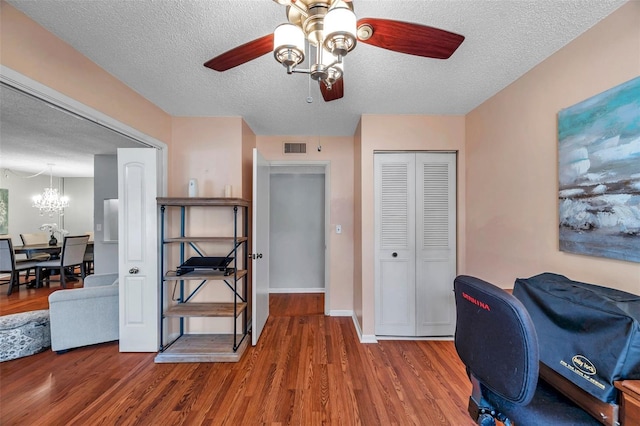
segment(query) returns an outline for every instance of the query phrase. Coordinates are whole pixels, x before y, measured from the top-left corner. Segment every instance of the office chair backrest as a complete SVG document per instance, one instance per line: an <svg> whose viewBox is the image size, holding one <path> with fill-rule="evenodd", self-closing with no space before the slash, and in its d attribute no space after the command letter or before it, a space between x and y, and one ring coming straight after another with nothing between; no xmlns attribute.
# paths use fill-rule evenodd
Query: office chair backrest
<svg viewBox="0 0 640 426"><path fill-rule="evenodd" d="M49 234L45 232L40 232L38 233L32 233L20 234L21 240L22 238L23 245L42 244L47 244L50 238Z"/></svg>
<svg viewBox="0 0 640 426"><path fill-rule="evenodd" d="M457 321L455 335L455 346L460 358L470 371L484 386L497 395L518 405L527 405L535 395L538 378L539 358L537 335L532 322L523 304L506 291L479 279L468 276L457 276L454 282Z"/></svg>
<svg viewBox="0 0 640 426"><path fill-rule="evenodd" d="M72 266L80 264L84 261L84 256L89 237L88 235L82 235L80 236L67 236L64 238L61 261L62 266Z"/></svg>
<svg viewBox="0 0 640 426"><path fill-rule="evenodd" d="M10 238L0 238L0 271L5 272L12 272L15 266L13 246Z"/></svg>

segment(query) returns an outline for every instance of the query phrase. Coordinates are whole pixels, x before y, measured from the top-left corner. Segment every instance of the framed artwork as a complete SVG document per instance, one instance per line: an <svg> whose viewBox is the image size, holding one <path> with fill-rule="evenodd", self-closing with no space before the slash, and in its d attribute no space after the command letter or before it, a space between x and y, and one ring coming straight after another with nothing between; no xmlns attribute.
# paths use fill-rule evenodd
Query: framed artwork
<svg viewBox="0 0 640 426"><path fill-rule="evenodd" d="M8 204L9 200L8 195L8 189L0 189L0 234L8 234L8 214L9 210L8 209L9 205Z"/></svg>
<svg viewBox="0 0 640 426"><path fill-rule="evenodd" d="M640 76L558 112L559 168L559 246L561 251L636 262L640 262Z"/></svg>

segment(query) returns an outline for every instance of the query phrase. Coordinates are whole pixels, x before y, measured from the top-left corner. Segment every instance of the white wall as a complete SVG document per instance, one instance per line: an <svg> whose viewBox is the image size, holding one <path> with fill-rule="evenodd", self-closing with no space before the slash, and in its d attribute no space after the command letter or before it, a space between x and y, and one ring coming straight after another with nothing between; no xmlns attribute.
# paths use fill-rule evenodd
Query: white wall
<svg viewBox="0 0 640 426"><path fill-rule="evenodd" d="M109 242L104 242L104 213L103 208L105 199L118 199L117 171L117 156L113 155L96 155L94 158L94 177L95 181L94 192L95 227L94 232L94 269L96 274L103 273L118 272L118 246L117 241Z"/></svg>
<svg viewBox="0 0 640 426"><path fill-rule="evenodd" d="M84 178L64 178L63 183L65 196L69 197L69 207L65 209L62 219L62 227L69 232L69 235L82 235L93 230L94 210L93 196L94 194L94 178L82 177Z"/></svg>
<svg viewBox="0 0 640 426"><path fill-rule="evenodd" d="M22 245L19 234L24 233L31 233L40 232L39 227L45 223L57 223L61 227L76 223L83 228L82 232L92 229L93 217L92 201L93 197L93 178L73 178L74 182L70 184L71 192L67 194L70 198L70 207L65 210L66 221L64 224L57 214L50 216L46 214L41 216L38 210L32 206L32 196L42 194L42 190L50 184L48 174L29 178L30 174L3 169L0 173L0 188L8 189L9 195L9 221L8 232L12 237L14 245ZM53 182L54 188L60 188L63 180L68 180L54 177Z"/></svg>
<svg viewBox="0 0 640 426"><path fill-rule="evenodd" d="M270 193L270 291L284 292L323 291L325 279L325 195L324 174L272 173L270 180L271 184Z"/></svg>

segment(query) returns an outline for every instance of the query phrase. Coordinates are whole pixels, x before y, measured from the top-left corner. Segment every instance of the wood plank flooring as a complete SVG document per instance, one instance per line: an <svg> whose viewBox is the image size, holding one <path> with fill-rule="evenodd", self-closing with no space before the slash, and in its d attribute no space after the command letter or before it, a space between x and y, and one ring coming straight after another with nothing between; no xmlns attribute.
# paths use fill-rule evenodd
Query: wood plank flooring
<svg viewBox="0 0 640 426"><path fill-rule="evenodd" d="M76 349L60 355L50 351L0 364L0 425L11 425L353 425L472 425L466 409L471 387L451 341L381 341L377 344L360 344L351 318L323 316L323 295L275 295L271 296L271 314L257 346L248 348L239 363L154 364L154 354L120 353L116 342ZM0 310L6 315L18 304L25 310L39 309L51 289L28 290L22 287L18 295L0 295Z"/></svg>

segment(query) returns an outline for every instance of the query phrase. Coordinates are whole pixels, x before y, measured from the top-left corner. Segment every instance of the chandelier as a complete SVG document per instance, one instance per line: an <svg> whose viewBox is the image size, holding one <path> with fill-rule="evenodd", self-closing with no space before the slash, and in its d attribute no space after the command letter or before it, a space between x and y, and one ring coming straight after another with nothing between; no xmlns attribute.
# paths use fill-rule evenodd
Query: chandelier
<svg viewBox="0 0 640 426"><path fill-rule="evenodd" d="M42 194L34 196L32 200L33 202L32 206L40 210L40 215L44 215L44 213L48 213L49 217L53 217L54 213L64 214L64 208L68 207L69 203L68 197L60 196L57 189L53 187L52 164L48 164L50 173L50 183L49 187L45 188Z"/></svg>
<svg viewBox="0 0 640 426"><path fill-rule="evenodd" d="M274 47L273 51L275 59L285 67L288 74L297 73L309 74L311 78L324 84L328 90L342 77L344 68L343 59L355 46L357 41L356 26L356 17L351 3L340 0L296 0L275 0L279 3L289 6L287 11L289 23L283 24L277 27L273 35L274 41ZM306 56L305 45L305 38L315 49L315 58L308 69L297 69L298 65L303 62Z"/></svg>

